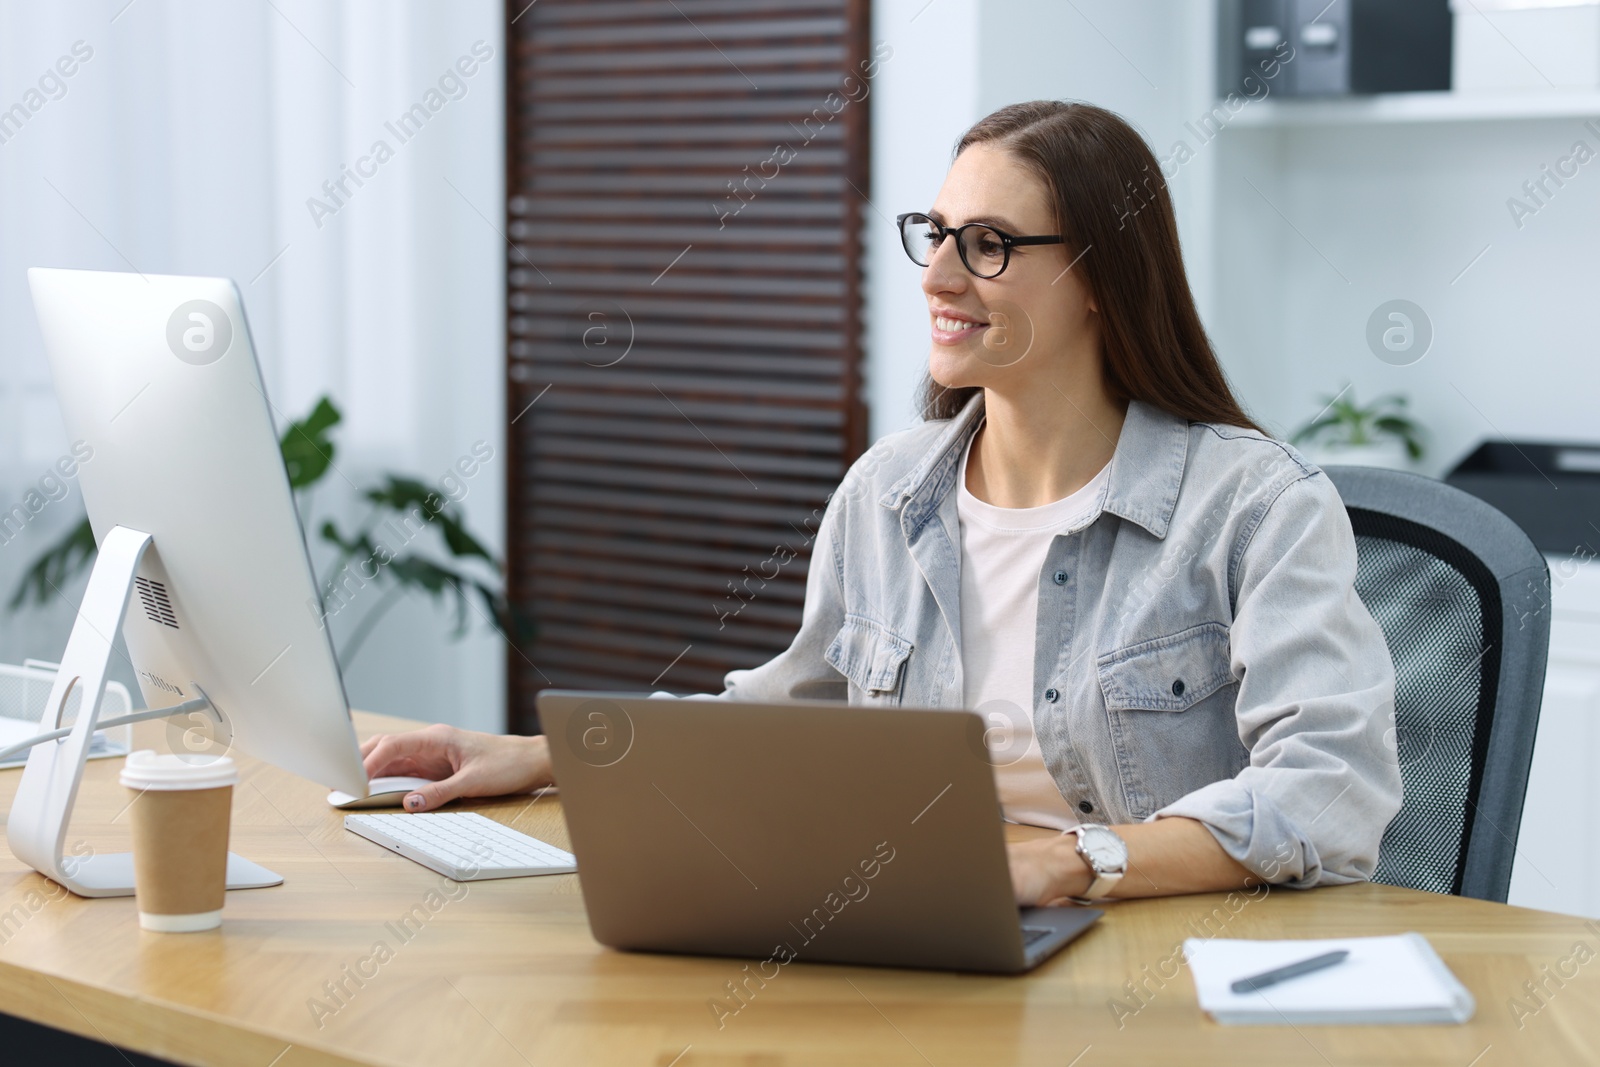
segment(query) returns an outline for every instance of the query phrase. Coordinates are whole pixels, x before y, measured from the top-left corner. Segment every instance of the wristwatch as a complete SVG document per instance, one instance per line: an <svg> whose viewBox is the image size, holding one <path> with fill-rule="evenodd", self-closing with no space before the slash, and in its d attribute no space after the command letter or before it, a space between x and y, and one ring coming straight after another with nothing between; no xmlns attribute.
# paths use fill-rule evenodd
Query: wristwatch
<svg viewBox="0 0 1600 1067"><path fill-rule="evenodd" d="M1124 840L1107 825L1088 823L1079 825L1070 831L1077 836L1076 852L1092 870L1094 878L1082 897L1071 898L1075 903L1091 904L1104 897L1123 877L1127 869L1128 851Z"/></svg>

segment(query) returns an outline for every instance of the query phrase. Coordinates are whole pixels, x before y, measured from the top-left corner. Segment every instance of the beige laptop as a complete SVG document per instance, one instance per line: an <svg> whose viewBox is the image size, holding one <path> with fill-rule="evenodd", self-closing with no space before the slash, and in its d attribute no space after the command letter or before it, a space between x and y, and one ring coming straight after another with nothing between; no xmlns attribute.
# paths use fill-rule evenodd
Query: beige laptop
<svg viewBox="0 0 1600 1067"><path fill-rule="evenodd" d="M717 700L666 700L619 694L548 690L538 696L594 938L613 948L768 959L776 966L808 960L1015 974L1033 968L1090 926L1102 912L1080 907L1018 909L1013 900L999 806L979 715L968 712L814 704L759 705Z"/></svg>

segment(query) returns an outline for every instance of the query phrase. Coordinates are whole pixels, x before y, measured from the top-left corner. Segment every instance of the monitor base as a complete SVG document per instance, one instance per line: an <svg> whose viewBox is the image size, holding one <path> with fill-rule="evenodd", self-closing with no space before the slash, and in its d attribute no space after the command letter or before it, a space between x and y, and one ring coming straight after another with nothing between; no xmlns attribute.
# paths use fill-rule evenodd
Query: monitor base
<svg viewBox="0 0 1600 1067"><path fill-rule="evenodd" d="M151 534L117 526L106 535L98 554L39 726L41 734L59 730L73 692L80 693L78 711L67 735L33 745L7 820L7 841L15 857L75 894L84 897L131 896L134 882L131 853L82 856L64 854L66 836L93 736L98 727L108 667L113 651L112 638L118 633L132 593L139 564L152 542ZM227 888L256 888L282 883L282 877L230 852ZM170 709L174 713L193 709L193 701Z"/></svg>
<svg viewBox="0 0 1600 1067"><path fill-rule="evenodd" d="M81 858L68 856L62 864L69 869L75 884L65 886L78 895L86 897L122 897L134 895L134 870L132 853L110 853ZM228 855L226 886L228 890L262 888L283 884L282 876L231 851Z"/></svg>

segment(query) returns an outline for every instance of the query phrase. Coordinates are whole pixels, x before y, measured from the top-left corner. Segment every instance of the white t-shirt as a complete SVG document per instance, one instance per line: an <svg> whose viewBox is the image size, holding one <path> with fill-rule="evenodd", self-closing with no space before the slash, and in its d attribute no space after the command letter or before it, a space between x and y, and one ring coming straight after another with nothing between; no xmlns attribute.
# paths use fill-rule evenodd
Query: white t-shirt
<svg viewBox="0 0 1600 1067"><path fill-rule="evenodd" d="M960 606L965 707L982 713L1004 816L1011 821L1065 830L1078 824L1077 812L1067 803L1046 767L1034 730L1034 659L1040 574L1053 538L1084 526L1099 505L1108 478L1109 464L1079 490L1065 498L1040 507L1017 509L995 507L975 497L965 488L970 442L958 478L958 511L961 543Z"/></svg>

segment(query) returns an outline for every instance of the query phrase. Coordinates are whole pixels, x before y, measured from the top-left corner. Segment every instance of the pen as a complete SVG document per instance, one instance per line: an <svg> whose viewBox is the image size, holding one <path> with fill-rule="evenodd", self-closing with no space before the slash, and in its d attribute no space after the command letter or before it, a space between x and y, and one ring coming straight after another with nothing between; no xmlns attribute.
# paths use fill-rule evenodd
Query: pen
<svg viewBox="0 0 1600 1067"><path fill-rule="evenodd" d="M1231 986L1233 993L1246 993L1256 991L1284 981L1333 966L1345 960L1349 954L1349 950L1336 950L1318 956L1234 981Z"/></svg>

